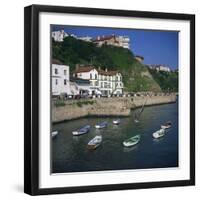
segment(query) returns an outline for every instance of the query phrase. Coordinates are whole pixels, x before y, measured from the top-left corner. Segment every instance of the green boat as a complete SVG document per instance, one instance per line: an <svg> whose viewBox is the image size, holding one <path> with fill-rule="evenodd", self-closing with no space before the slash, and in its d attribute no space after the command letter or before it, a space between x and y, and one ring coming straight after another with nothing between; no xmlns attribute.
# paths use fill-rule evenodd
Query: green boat
<svg viewBox="0 0 200 200"><path fill-rule="evenodd" d="M136 135L124 141L123 144L126 148L127 147L133 146L139 143L140 139L140 135Z"/></svg>

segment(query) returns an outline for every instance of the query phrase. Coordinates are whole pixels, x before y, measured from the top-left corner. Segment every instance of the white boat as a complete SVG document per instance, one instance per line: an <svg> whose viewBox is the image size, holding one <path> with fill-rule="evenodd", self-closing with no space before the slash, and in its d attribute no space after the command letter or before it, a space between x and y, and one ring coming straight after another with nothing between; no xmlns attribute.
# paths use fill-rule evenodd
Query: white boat
<svg viewBox="0 0 200 200"><path fill-rule="evenodd" d="M91 150L94 150L95 149L101 144L102 140L102 136L95 136L92 140L91 139L87 145L87 148Z"/></svg>
<svg viewBox="0 0 200 200"><path fill-rule="evenodd" d="M172 125L173 124L169 121L167 122L166 123L161 125L161 128L164 129L169 129Z"/></svg>
<svg viewBox="0 0 200 200"><path fill-rule="evenodd" d="M82 128L76 130L71 133L75 136L76 136L88 133L90 129L90 125L87 125Z"/></svg>
<svg viewBox="0 0 200 200"><path fill-rule="evenodd" d="M51 133L52 137L53 138L54 138L58 135L58 131L54 131Z"/></svg>
<svg viewBox="0 0 200 200"><path fill-rule="evenodd" d="M123 144L125 147L130 147L135 145L139 143L141 137L139 136L141 135L136 135L124 141Z"/></svg>
<svg viewBox="0 0 200 200"><path fill-rule="evenodd" d="M137 119L133 120L136 122L134 123L139 123L139 120Z"/></svg>
<svg viewBox="0 0 200 200"><path fill-rule="evenodd" d="M161 129L157 131L152 134L155 139L156 137L156 139L164 136L165 134L165 130L163 129Z"/></svg>
<svg viewBox="0 0 200 200"><path fill-rule="evenodd" d="M105 121L100 123L99 123L95 125L95 128L99 129L107 127L108 123Z"/></svg>
<svg viewBox="0 0 200 200"><path fill-rule="evenodd" d="M113 119L113 124L117 125L120 124L121 120L120 122L120 119L115 119L114 121Z"/></svg>

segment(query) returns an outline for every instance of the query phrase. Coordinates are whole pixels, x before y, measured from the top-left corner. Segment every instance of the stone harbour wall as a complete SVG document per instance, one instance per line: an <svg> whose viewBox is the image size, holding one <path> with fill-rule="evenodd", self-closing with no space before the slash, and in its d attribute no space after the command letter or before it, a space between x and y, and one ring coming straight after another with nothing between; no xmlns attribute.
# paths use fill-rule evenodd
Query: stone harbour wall
<svg viewBox="0 0 200 200"><path fill-rule="evenodd" d="M156 105L163 104L172 103L176 102L176 94L171 94L167 96L154 96L132 97L124 97L102 98L89 99L73 100L66 100L64 106L62 106L56 107L52 102L52 122L55 123L67 120L71 120L83 117L90 116L129 116L131 112L131 109L134 109L140 107L146 102L145 105Z"/></svg>

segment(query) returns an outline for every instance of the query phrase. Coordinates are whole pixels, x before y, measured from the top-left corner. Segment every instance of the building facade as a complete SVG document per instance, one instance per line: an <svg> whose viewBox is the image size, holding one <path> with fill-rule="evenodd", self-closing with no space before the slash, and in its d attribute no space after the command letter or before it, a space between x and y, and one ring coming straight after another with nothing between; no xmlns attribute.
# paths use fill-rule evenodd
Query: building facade
<svg viewBox="0 0 200 200"><path fill-rule="evenodd" d="M77 67L75 72L73 76L82 79L89 80L90 82L90 92L91 94L108 95L113 95L111 94L119 95L123 93L123 88L122 75L120 72L116 71L108 71L107 69L103 70L99 68L97 69L93 66L84 66L80 67Z"/></svg>
<svg viewBox="0 0 200 200"><path fill-rule="evenodd" d="M88 42L92 42L96 44L100 47L104 44L104 45L108 45L120 47L128 49L130 49L130 38L127 36L119 36L112 34L113 35L101 36L96 37L98 38L93 39L93 38L89 36L85 36L79 37L73 34L66 33L64 30L59 30L57 31L52 31L52 37L53 37L55 41L59 42L63 42L64 38L70 36L75 38L81 40Z"/></svg>
<svg viewBox="0 0 200 200"><path fill-rule="evenodd" d="M63 65L60 61L53 59L52 62L52 76L51 80L52 86L52 95L54 96L58 96L64 94L69 94L70 92L70 83L69 66Z"/></svg>
<svg viewBox="0 0 200 200"><path fill-rule="evenodd" d="M87 95L91 94L90 85L90 81L88 80L78 78L74 77L71 77L70 80L70 95Z"/></svg>
<svg viewBox="0 0 200 200"><path fill-rule="evenodd" d="M151 69L153 69L157 71L172 72L171 71L170 67L169 67L165 65L149 65L147 66Z"/></svg>
<svg viewBox="0 0 200 200"><path fill-rule="evenodd" d="M95 39L92 41L100 47L103 45L109 45L114 46L121 47L125 48L130 49L130 43L129 45L130 39L128 36L121 36L112 35L108 36L99 36Z"/></svg>
<svg viewBox="0 0 200 200"><path fill-rule="evenodd" d="M160 65L156 67L156 70L159 71L170 72L171 71L169 67L162 65Z"/></svg>
<svg viewBox="0 0 200 200"><path fill-rule="evenodd" d="M59 30L57 31L53 31L52 34L52 38L54 38L54 41L59 42L63 42L64 38L69 36L69 34L68 34L63 30Z"/></svg>

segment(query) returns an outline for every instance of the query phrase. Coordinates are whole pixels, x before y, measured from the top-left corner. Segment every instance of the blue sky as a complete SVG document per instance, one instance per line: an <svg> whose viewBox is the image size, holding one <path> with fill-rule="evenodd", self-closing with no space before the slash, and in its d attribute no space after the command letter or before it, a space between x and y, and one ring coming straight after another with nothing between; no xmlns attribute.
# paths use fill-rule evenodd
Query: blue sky
<svg viewBox="0 0 200 200"><path fill-rule="evenodd" d="M74 34L78 36L87 36L96 37L99 35L109 35L113 34L120 35L125 35L130 37L130 47L135 55L140 55L144 57L144 64L161 64L168 65L172 69L178 69L178 32L168 31L159 31L147 30L125 29L104 28L88 27L63 26L54 25L51 30L57 30L64 29L66 33Z"/></svg>

